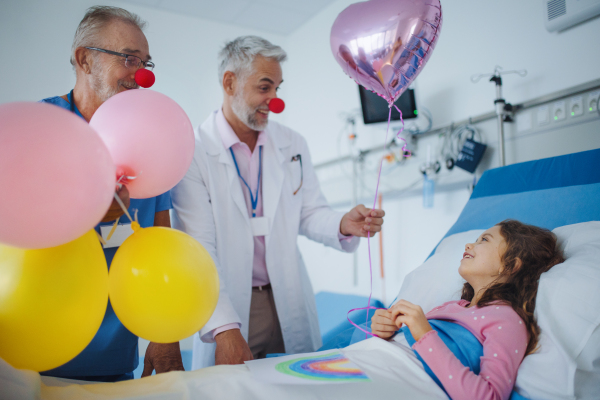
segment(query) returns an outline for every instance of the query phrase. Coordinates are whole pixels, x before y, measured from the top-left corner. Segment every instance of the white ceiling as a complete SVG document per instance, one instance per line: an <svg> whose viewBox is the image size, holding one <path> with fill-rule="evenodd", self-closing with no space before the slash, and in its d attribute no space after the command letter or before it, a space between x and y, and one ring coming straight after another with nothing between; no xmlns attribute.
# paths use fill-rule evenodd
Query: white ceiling
<svg viewBox="0 0 600 400"><path fill-rule="evenodd" d="M162 10L224 23L234 24L239 26L285 35L291 33L335 0L122 0L130 3L134 3Z"/></svg>

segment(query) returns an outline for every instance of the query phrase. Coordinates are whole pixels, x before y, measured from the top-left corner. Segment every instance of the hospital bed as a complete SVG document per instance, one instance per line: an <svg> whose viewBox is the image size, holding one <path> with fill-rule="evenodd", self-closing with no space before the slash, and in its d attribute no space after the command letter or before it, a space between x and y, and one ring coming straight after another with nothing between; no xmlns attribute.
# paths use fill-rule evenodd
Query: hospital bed
<svg viewBox="0 0 600 400"><path fill-rule="evenodd" d="M536 313L542 331L539 351L525 358L519 370L515 390L529 399L600 399L600 149L590 151L502 167L485 172L457 221L440 242L426 261L406 277L398 296L422 306L425 312L446 301L459 298L462 281L456 270L466 242L471 242L484 230L504 219L511 218L550 229L555 231L567 260L541 276L537 300ZM14 369L0 359L0 398L14 399L212 399L229 398L274 399L334 398L357 399L392 396L397 399L443 399L447 398L426 373L395 345L374 337L352 345L343 350L344 354L363 369L371 378L373 382L336 385L273 385L256 381L244 366L219 366L191 372L175 372L127 382L85 384L40 376L35 372ZM342 322L346 315L338 315ZM335 328L344 331L344 325Z"/></svg>

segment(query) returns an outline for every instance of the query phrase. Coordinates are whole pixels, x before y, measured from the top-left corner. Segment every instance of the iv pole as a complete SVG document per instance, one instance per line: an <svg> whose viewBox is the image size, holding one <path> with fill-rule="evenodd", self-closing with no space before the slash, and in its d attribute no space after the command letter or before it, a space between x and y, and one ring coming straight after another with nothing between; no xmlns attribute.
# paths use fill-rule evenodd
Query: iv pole
<svg viewBox="0 0 600 400"><path fill-rule="evenodd" d="M515 73L523 77L527 75L527 70L500 71L503 69L499 66L496 66L493 74L480 74L471 76L471 81L474 83L478 82L481 78L490 76L490 82L494 82L496 86L496 98L494 102L496 111L498 127L498 132L499 166L505 166L504 130L504 122L512 122L512 119L510 115L513 109L512 105L506 102L502 95L502 80L501 75Z"/></svg>
<svg viewBox="0 0 600 400"><path fill-rule="evenodd" d="M504 138L504 116L506 104L505 100L502 97L502 79L500 75L495 72L494 76L491 77L490 82L495 82L496 86L496 98L494 102L496 110L498 129L499 155L499 166L505 166Z"/></svg>

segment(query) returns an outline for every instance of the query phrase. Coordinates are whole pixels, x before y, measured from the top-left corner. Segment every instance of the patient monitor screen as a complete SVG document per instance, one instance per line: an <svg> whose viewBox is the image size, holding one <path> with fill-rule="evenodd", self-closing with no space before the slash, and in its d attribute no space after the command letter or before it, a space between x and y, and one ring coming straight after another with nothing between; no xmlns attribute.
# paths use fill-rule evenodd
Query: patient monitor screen
<svg viewBox="0 0 600 400"><path fill-rule="evenodd" d="M388 102L377 94L370 91L359 85L359 90L362 108L364 124L368 124L382 122L386 122L388 119L389 111ZM416 106L414 91L413 89L407 89L394 103L402 112L403 119L409 119L416 118L418 113ZM392 109L391 120L400 120L400 115L394 106Z"/></svg>

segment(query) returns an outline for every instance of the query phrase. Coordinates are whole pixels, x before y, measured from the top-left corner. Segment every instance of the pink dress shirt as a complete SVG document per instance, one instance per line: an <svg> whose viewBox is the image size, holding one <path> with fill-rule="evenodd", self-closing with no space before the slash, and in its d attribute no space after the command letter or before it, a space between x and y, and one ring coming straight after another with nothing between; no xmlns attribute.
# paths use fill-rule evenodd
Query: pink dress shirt
<svg viewBox="0 0 600 400"><path fill-rule="evenodd" d="M525 324L518 315L510 306L497 304L481 307L466 308L470 303L465 300L447 302L426 314L427 319L436 319L452 321L468 329L483 345L483 353L479 375L474 374L458 360L434 330L427 333L412 347L419 354L435 374L453 400L466 399L491 400L508 399L512 391L519 367L525 355L528 341L528 335Z"/></svg>

